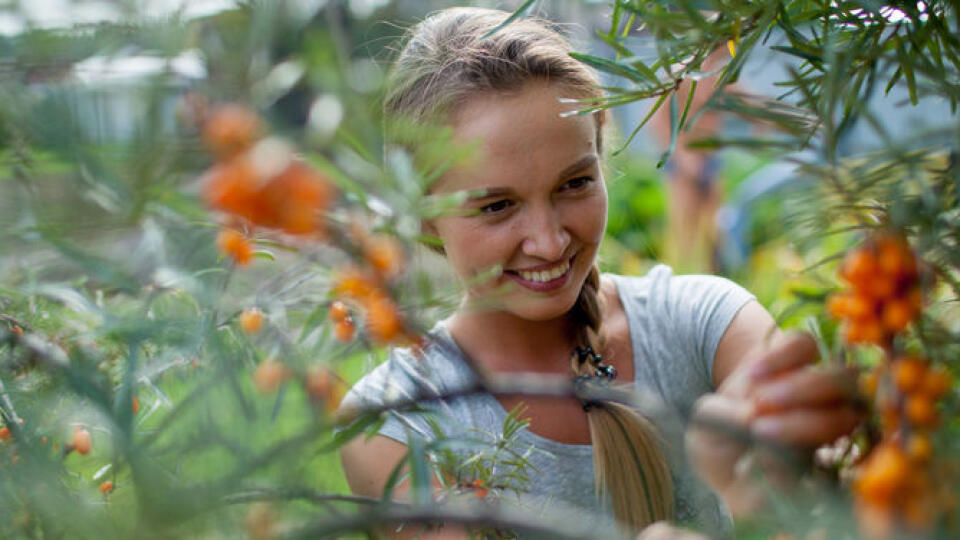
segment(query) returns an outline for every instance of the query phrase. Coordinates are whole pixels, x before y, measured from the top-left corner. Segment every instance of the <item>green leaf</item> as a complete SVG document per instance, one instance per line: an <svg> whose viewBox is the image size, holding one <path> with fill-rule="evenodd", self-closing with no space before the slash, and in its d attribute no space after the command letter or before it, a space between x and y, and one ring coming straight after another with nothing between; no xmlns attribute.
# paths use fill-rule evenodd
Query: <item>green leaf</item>
<svg viewBox="0 0 960 540"><path fill-rule="evenodd" d="M624 77L634 82L639 83L643 81L652 82L656 84L660 83L659 79L643 63L638 61L631 65L622 62L588 54L575 52L570 52L569 56L594 68L604 72Z"/></svg>
<svg viewBox="0 0 960 540"><path fill-rule="evenodd" d="M502 23L483 36L482 39L487 39L516 20L526 15L533 7L536 0L527 0L519 7Z"/></svg>

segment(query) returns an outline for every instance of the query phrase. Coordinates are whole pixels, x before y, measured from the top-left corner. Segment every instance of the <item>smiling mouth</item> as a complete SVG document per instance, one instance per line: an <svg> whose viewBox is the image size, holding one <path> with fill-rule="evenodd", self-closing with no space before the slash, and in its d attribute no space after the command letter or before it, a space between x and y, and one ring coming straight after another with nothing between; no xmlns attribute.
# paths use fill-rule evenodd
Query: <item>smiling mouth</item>
<svg viewBox="0 0 960 540"><path fill-rule="evenodd" d="M570 257L554 266L546 269L537 271L517 270L506 270L505 273L520 278L524 281L534 284L548 284L558 281L567 275L571 268L574 257Z"/></svg>

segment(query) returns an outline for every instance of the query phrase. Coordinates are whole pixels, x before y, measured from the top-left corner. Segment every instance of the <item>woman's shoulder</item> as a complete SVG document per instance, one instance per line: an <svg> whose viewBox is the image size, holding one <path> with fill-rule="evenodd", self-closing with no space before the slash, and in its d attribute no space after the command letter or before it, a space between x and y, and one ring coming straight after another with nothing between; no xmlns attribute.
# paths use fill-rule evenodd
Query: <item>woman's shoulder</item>
<svg viewBox="0 0 960 540"><path fill-rule="evenodd" d="M722 276L707 274L676 274L670 266L663 264L656 264L645 275L630 276L608 273L602 274L602 280L611 284L624 304L642 304L647 309L659 307L668 309L675 304L697 304L701 302L710 302L711 298L733 296L744 299L754 297L742 287L728 278Z"/></svg>
<svg viewBox="0 0 960 540"><path fill-rule="evenodd" d="M393 348L389 350L386 360L362 377L348 392L345 401L368 406L381 406L402 401L428 399L441 396L455 390L465 388L475 381L475 375L463 360L462 356L446 329L444 323L440 322L427 333L422 346L415 348Z"/></svg>

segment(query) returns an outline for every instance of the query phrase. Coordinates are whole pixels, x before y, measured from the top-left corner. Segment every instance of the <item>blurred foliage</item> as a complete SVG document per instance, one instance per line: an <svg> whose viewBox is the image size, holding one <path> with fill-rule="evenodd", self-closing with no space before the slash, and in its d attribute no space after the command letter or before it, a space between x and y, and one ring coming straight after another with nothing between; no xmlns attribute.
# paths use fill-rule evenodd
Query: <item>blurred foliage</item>
<svg viewBox="0 0 960 540"><path fill-rule="evenodd" d="M422 331L456 303L455 291L415 246L421 239L418 217L449 208L451 201L424 200L424 173L404 153L383 155L378 100L387 48L402 29L358 16L349 2L245 2L238 8L200 17L145 18L134 2L117 2L126 20L60 28L28 28L0 40L0 418L10 437L0 444L0 537L332 536L367 533L399 516L428 522L424 515L474 523L479 514L494 533L504 523L554 537L574 537L592 520L531 518L494 504L496 489L527 474L509 441L524 422L512 415L502 434L476 434L481 443L465 461L454 445L411 445L408 461L414 494L442 470L452 497L492 490L479 507L401 506L349 496L334 450L351 437L375 429L386 410L346 418L334 416L330 396L384 358L367 321L357 320L359 339L340 344L328 315L337 270L364 259L343 240L319 245L262 230L252 232L254 262L242 270L215 248L218 219L201 204L202 174L213 163L201 146L200 118L207 103L243 102L339 190L341 196L329 214L332 236L349 235L351 223L397 238L410 265L388 288L407 327ZM925 315L896 346L918 351L955 372L960 330L956 300L960 294L957 130L910 139L885 131L882 112L871 107L873 97L902 86L913 103L939 98L956 108L960 51L957 2L618 1L596 8L610 14L610 26L597 33L615 55L577 54L582 61L625 80L609 90L603 108L648 99L669 111L674 137L698 118L674 93L682 80L703 80L702 62L718 47L732 50L708 107L745 117L770 127L762 136L700 141L700 147L731 152L721 175L731 193L763 164L782 158L798 165L792 197L768 197L752 206L748 265L731 271L786 325L812 329L831 359L869 366L880 362L877 349L845 350L837 334L841 325L825 316L822 303L839 285L834 272L843 253L874 229L902 230L931 271ZM636 274L662 251L665 192L656 163L620 152L609 164L610 236L603 253L605 268ZM738 535L761 538L778 531L826 530L829 537L855 534L851 509L842 489L779 498L768 520L739 524ZM774 31L787 39L773 49L795 61L778 99L724 90ZM955 391L942 403L944 421L934 440L945 483L956 479L960 436ZM855 126L867 123L887 145L871 156L843 156L837 149ZM264 312L264 330L248 335L238 322L242 310L254 306ZM276 387L256 382L277 357L288 371ZM408 3L394 1L376 16L382 20L412 19ZM92 451L84 455L72 447L78 427L92 433ZM956 506L930 534L956 536ZM335 374L319 400L310 377L319 371ZM538 2L522 2L518 16L533 11ZM850 462L829 471L831 485ZM782 151L808 149L800 158Z"/></svg>

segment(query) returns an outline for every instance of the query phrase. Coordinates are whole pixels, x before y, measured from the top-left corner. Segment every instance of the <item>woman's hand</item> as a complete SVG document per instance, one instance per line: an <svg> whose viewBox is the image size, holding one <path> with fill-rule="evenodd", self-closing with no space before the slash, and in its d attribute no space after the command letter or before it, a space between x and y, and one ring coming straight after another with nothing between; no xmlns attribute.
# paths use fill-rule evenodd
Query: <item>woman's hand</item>
<svg viewBox="0 0 960 540"><path fill-rule="evenodd" d="M768 345L756 342L726 377L716 392L702 397L695 405L691 426L687 434L687 451L692 464L711 487L721 494L735 516L749 514L761 506L765 496L752 471L759 466L766 474L766 486L788 482L793 476L787 459L794 449L808 450L833 441L852 430L862 418L856 407L856 373L850 369L815 366L819 351L814 340L807 334L782 334L776 332Z"/></svg>

